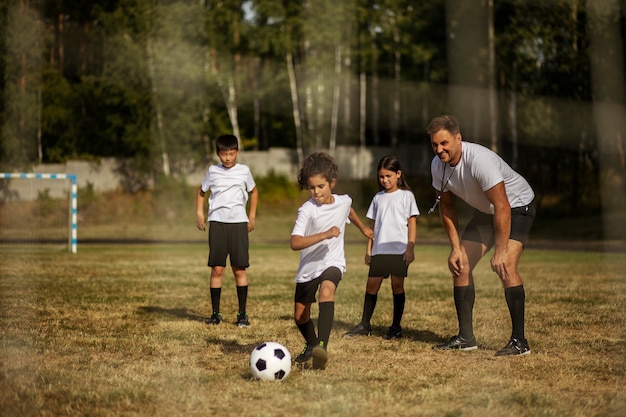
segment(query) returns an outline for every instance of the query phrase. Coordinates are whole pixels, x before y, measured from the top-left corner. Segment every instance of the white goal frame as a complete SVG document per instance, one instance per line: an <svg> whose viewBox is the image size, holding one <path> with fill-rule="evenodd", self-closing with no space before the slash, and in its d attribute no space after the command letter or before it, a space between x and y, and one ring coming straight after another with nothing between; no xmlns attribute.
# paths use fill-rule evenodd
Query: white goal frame
<svg viewBox="0 0 626 417"><path fill-rule="evenodd" d="M68 224L68 250L72 253L77 253L77 178L75 174L52 173L0 173L0 178L9 179L15 178L24 179L47 179L70 180Z"/></svg>

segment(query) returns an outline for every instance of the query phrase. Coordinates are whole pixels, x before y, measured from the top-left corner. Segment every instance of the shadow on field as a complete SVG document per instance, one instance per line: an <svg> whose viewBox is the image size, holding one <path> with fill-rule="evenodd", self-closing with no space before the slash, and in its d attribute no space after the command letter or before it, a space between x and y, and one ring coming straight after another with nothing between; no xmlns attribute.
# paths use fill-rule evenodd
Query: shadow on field
<svg viewBox="0 0 626 417"><path fill-rule="evenodd" d="M142 306L138 308L138 312L145 314L157 314L174 317L181 319L191 320L196 321L203 322L207 319L205 316L195 311L190 310L185 308L165 308L157 306Z"/></svg>
<svg viewBox="0 0 626 417"><path fill-rule="evenodd" d="M403 338L414 341L436 344L446 342L449 338L438 335L428 330L421 330L403 326L402 330L403 334ZM333 324L333 330L339 331L342 334L353 328L358 323L350 323L340 320L335 320ZM371 336L378 336L382 337L387 331L389 327L379 326L373 326ZM289 315L284 315L279 317L282 320L293 321L293 317ZM318 323L316 317L312 317L317 330Z"/></svg>

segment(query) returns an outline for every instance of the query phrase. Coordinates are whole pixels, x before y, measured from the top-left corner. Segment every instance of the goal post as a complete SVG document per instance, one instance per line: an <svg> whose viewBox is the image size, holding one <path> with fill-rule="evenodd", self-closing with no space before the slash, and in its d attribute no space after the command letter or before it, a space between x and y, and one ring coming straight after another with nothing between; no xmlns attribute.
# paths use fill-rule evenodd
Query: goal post
<svg viewBox="0 0 626 417"><path fill-rule="evenodd" d="M21 173L0 173L0 179L13 180L15 182L19 180L60 180L69 182L69 192L61 192L61 194L67 193L68 197L67 205L68 209L67 214L67 246L69 251L73 253L77 253L77 178L75 174L53 173ZM20 192L5 183L2 186L0 197L1 208L4 213L2 217L13 226L17 223L16 219L20 217L16 212L24 210L10 205L13 201L20 198ZM39 194L37 198L43 198L52 200L54 196L50 197L49 189L47 188L43 191L37 190ZM11 241L12 237L3 236L1 240ZM18 236L18 238L12 238L16 241L24 240ZM2 229L8 229L7 225L3 224ZM31 195L30 199L34 201L35 197Z"/></svg>

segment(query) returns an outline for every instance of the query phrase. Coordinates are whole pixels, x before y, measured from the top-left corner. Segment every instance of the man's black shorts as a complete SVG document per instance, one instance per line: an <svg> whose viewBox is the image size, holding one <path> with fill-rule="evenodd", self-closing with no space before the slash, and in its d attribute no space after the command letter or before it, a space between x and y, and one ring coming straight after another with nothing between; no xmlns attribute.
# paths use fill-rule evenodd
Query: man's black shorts
<svg viewBox="0 0 626 417"><path fill-rule="evenodd" d="M462 240L466 240L485 244L489 250L495 243L494 219L493 215L483 213L475 209L473 216L463 232ZM529 233L536 214L536 204L534 200L529 205L519 207L511 208L511 224L510 239L521 242L525 246L528 239Z"/></svg>
<svg viewBox="0 0 626 417"><path fill-rule="evenodd" d="M249 246L248 223L226 223L211 221L209 224L208 241L209 247L208 267L219 266L226 267L226 258L230 255L230 265L234 267L245 268L249 267Z"/></svg>

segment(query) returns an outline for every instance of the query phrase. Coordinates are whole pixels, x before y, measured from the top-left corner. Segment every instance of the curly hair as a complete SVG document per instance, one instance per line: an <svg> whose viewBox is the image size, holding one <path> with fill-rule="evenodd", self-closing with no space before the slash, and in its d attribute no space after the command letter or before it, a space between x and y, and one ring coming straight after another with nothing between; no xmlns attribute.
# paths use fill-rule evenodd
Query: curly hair
<svg viewBox="0 0 626 417"><path fill-rule="evenodd" d="M324 152L317 152L310 155L304 160L298 176L298 183L301 190L308 188L308 179L313 176L318 175L324 176L329 183L338 178L338 167L334 159L328 154Z"/></svg>

